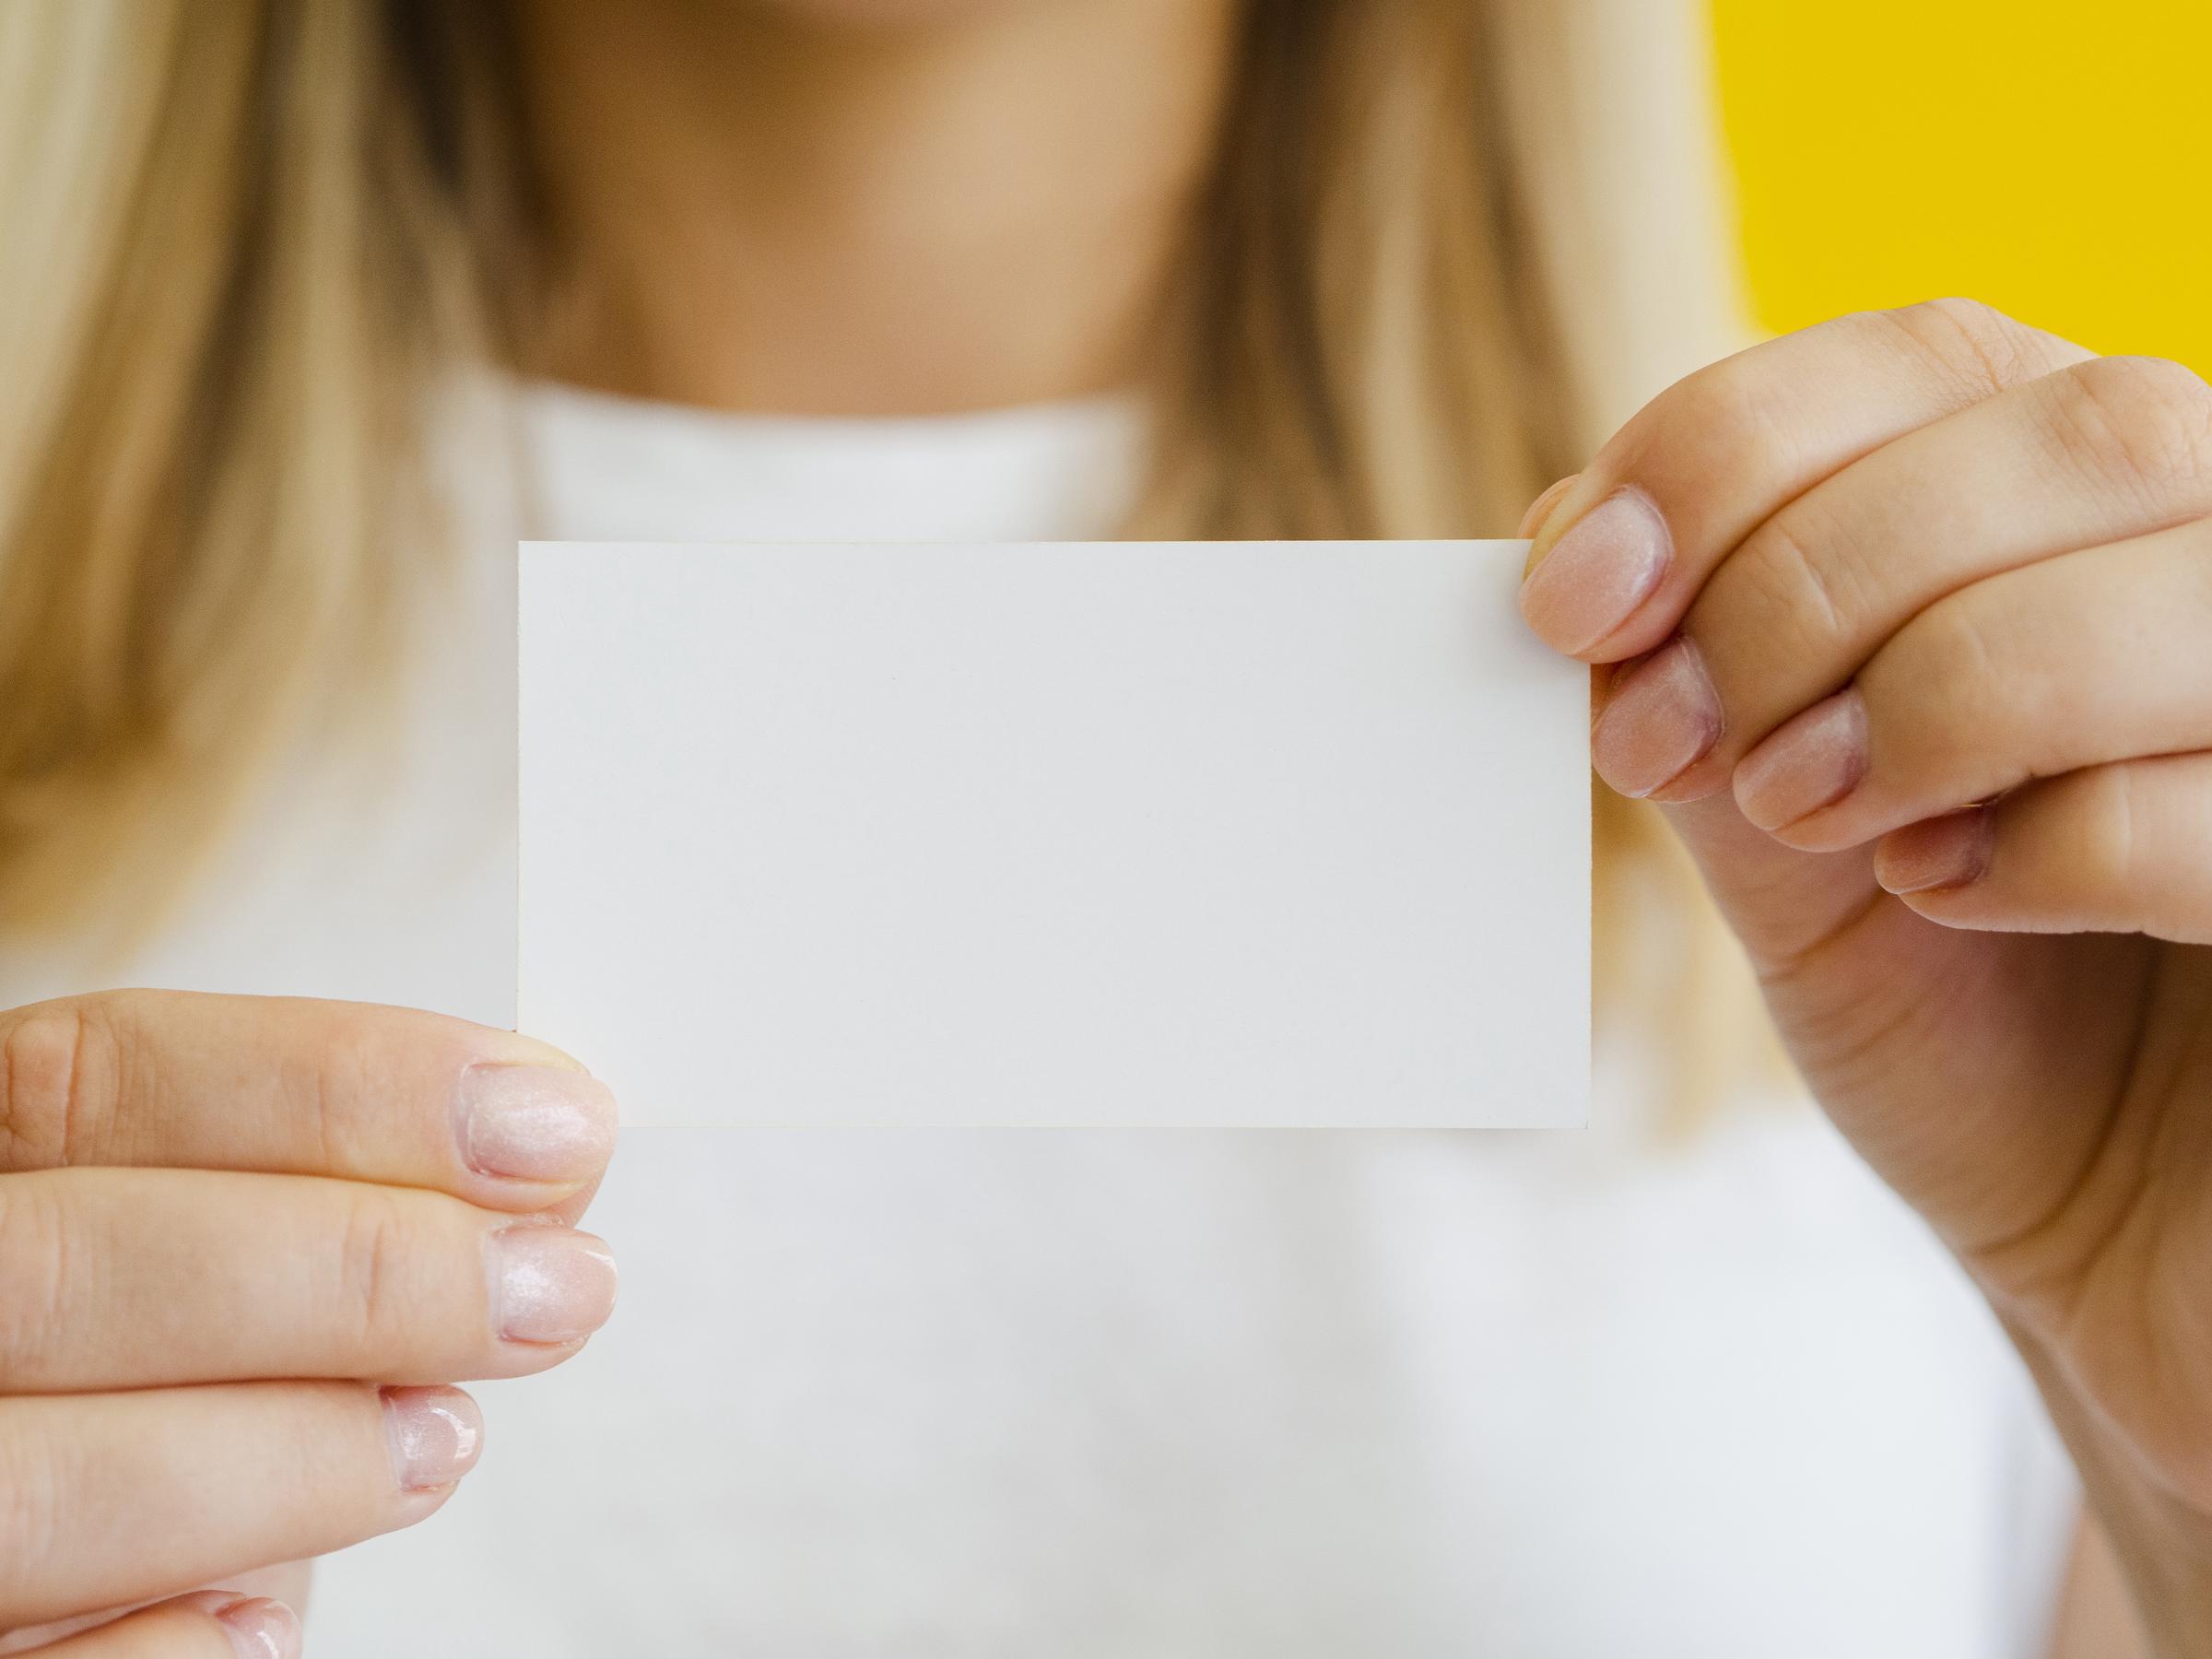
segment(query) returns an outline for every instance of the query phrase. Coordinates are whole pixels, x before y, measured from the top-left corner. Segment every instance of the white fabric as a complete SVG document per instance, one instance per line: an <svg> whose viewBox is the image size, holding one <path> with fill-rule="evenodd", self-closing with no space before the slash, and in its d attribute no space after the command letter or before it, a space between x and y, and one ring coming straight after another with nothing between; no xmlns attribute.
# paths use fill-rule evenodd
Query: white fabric
<svg viewBox="0 0 2212 1659"><path fill-rule="evenodd" d="M1956 1269L1803 1103L1745 1105L1686 1148L1654 1144L1618 1085L1586 1135L632 1131L592 1213L623 1261L623 1306L582 1357L547 1377L479 1388L490 1424L484 1463L440 1517L326 1564L310 1629L317 1655L902 1654L1387 1655L1664 1659L2026 1659L2039 1652L2072 1488L2018 1365ZM488 518L467 571L425 601L418 675L386 752L309 744L168 930L120 968L56 952L0 960L5 1001L120 982L376 998L504 1021L512 982L512 542ZM538 387L515 400L537 535L581 538L1030 539L1108 532L1139 463L1135 417L1111 402L906 422L792 422L719 417ZM474 440L453 453L464 477L499 472Z"/></svg>

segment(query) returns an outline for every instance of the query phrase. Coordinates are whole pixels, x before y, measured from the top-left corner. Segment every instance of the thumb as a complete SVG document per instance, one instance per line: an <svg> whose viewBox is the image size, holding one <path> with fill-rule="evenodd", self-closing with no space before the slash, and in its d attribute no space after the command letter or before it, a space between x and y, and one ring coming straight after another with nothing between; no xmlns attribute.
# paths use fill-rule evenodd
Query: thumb
<svg viewBox="0 0 2212 1659"><path fill-rule="evenodd" d="M1696 801L1658 807L1690 853L1710 890L1762 977L1797 963L1842 935L1887 897L1877 882L1871 848L1814 853L1790 849L1746 819L1726 791Z"/></svg>
<svg viewBox="0 0 2212 1659"><path fill-rule="evenodd" d="M1871 846L1818 854L1791 850L1748 823L1725 794L1661 808L1691 853L1713 898L1748 953L1777 1030L1817 1099L1858 1152L1959 1252L1970 1253L2033 1224L2052 1202L2053 1171L2070 1170L2080 1124L2024 1115L2018 1104L2049 1093L2050 1077L2067 1064L2047 1041L2069 999L2063 958L2039 935L1995 935L1947 927L1921 915L1877 886Z"/></svg>

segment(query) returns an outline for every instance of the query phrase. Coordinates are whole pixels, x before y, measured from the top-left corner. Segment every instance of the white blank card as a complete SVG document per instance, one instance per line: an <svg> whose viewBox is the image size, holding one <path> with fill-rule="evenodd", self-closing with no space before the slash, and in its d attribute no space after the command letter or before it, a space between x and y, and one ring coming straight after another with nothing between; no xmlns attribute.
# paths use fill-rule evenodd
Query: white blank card
<svg viewBox="0 0 2212 1659"><path fill-rule="evenodd" d="M1588 1093L1587 673L1528 637L1513 608L1524 542L928 545L526 544L520 568L520 1022L606 1077L632 1123L858 1125L1562 1126L1584 1122Z"/></svg>

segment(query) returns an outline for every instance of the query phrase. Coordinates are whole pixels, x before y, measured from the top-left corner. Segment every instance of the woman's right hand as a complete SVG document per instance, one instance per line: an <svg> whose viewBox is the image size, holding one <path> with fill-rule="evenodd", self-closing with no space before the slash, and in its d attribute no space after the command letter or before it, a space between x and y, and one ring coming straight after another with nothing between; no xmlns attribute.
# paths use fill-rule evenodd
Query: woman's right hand
<svg viewBox="0 0 2212 1659"><path fill-rule="evenodd" d="M613 1149L616 1113L608 1092L566 1055L527 1039L425 1013L343 1003L124 991L0 1011L0 1628L12 1653L33 1627L173 1596L265 1565L308 1558L419 1521L439 1508L477 1459L481 1418L455 1379L519 1377L575 1354L612 1310L616 1272L604 1243L573 1229ZM281 1654L298 1642L288 1614L272 1602L187 1594L44 1650L70 1656Z"/></svg>

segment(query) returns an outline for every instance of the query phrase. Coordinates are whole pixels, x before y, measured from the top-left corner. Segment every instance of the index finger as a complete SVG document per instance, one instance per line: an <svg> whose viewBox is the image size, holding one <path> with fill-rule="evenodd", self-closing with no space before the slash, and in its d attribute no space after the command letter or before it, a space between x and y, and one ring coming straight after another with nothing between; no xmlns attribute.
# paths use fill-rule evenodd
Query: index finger
<svg viewBox="0 0 2212 1659"><path fill-rule="evenodd" d="M306 999L130 990L65 998L0 1012L0 1172L87 1165L157 1166L322 1175L441 1190L491 1208L533 1211L563 1207L596 1181L613 1147L617 1118L610 1092L571 1056L525 1037L423 1011Z"/></svg>
<svg viewBox="0 0 2212 1659"><path fill-rule="evenodd" d="M1620 429L1554 504L1537 531L1520 604L1533 629L1555 649L1593 663L1616 663L1653 651L1673 633L1712 571L1762 523L1822 480L1900 437L2018 385L2092 357L2082 348L1970 300L1939 300L1898 311L1853 314L1758 346L1692 374L1656 398Z"/></svg>

